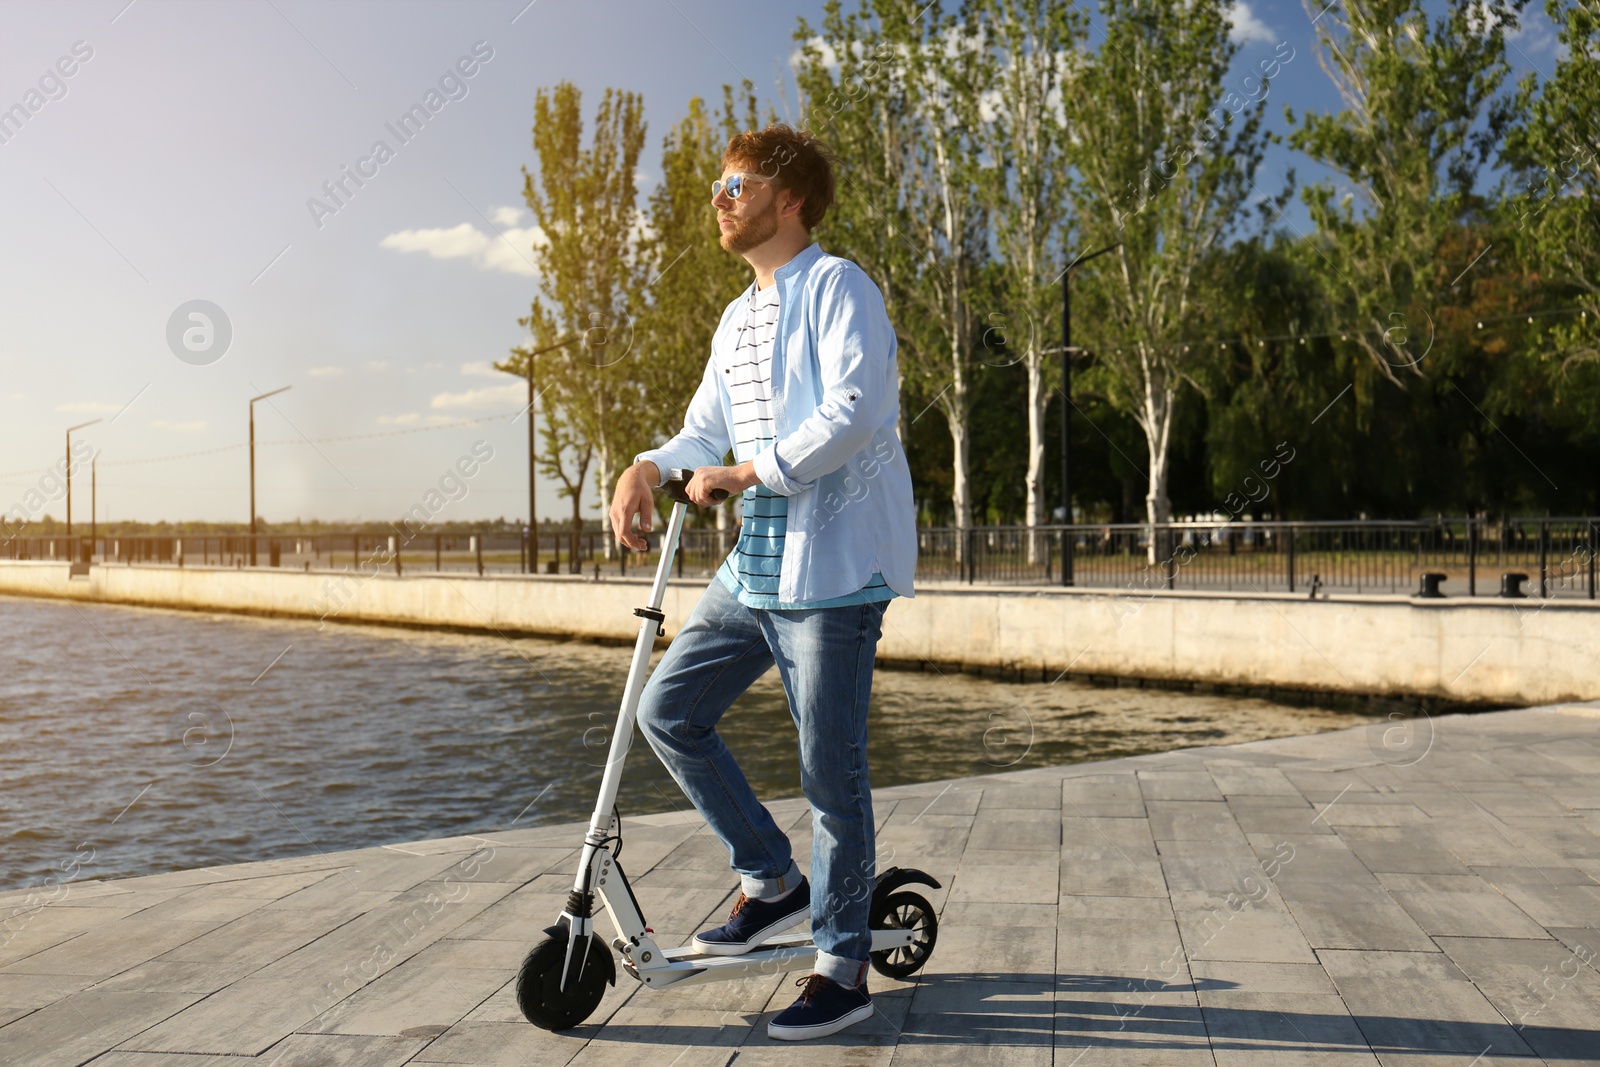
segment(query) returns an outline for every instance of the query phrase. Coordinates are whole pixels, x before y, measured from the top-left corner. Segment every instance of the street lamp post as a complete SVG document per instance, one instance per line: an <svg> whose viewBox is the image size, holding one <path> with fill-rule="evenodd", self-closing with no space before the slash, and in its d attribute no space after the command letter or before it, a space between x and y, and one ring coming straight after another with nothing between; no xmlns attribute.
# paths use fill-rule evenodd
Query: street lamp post
<svg viewBox="0 0 1600 1067"><path fill-rule="evenodd" d="M536 502L536 459L535 386L533 372L534 357L565 347L582 339L581 335L574 336L536 350L522 350L526 360L527 403L526 410L528 418L528 472L529 532L526 573L537 573L538 529Z"/></svg>
<svg viewBox="0 0 1600 1067"><path fill-rule="evenodd" d="M97 419L68 428L66 434L66 531L68 539L68 552L73 552L72 533L72 498L71 491L72 459L71 434L75 431L98 423L103 420Z"/></svg>
<svg viewBox="0 0 1600 1067"><path fill-rule="evenodd" d="M255 458L254 403L286 391L293 386L286 386L252 398L249 402L249 471L250 493L250 547L249 552L251 567L257 566L257 548L256 544L257 524L256 500Z"/></svg>
<svg viewBox="0 0 1600 1067"><path fill-rule="evenodd" d="M1069 528L1063 535L1063 556L1061 574L1061 586L1071 586L1074 582L1071 526L1073 522L1070 491L1070 434L1072 405L1071 376L1071 361L1074 350L1071 341L1070 277L1074 269L1091 260L1119 248L1120 242L1092 253L1076 256L1062 273L1062 335L1061 358L1063 404L1060 447L1061 457L1061 489L1064 523Z"/></svg>
<svg viewBox="0 0 1600 1067"><path fill-rule="evenodd" d="M97 450L91 461L91 560L97 540L97 470L98 450Z"/></svg>

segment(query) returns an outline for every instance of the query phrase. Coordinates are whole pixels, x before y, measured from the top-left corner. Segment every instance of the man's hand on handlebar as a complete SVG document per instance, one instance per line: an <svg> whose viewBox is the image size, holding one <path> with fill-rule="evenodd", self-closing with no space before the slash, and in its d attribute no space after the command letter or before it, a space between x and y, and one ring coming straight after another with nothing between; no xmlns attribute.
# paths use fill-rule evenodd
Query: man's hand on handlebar
<svg viewBox="0 0 1600 1067"><path fill-rule="evenodd" d="M650 531L653 508L653 491L661 481L660 472L654 463L647 460L630 466L619 477L609 513L609 518L618 543L636 551L647 551L649 546L646 534ZM634 529L634 517L638 518L638 533Z"/></svg>
<svg viewBox="0 0 1600 1067"><path fill-rule="evenodd" d="M722 490L726 496L732 496L759 482L752 462L746 462L733 467L711 466L697 468L693 478L688 482L685 493L698 506L709 507L723 502L712 495L715 490Z"/></svg>

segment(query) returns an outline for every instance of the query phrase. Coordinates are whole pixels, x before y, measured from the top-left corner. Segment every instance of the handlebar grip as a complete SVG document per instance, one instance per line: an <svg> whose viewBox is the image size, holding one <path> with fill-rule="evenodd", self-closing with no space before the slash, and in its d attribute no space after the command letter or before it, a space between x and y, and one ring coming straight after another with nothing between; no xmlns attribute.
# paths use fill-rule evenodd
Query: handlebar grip
<svg viewBox="0 0 1600 1067"><path fill-rule="evenodd" d="M695 473L695 469L673 468L668 471L668 478L662 489L673 500L687 504L693 503L686 494L686 486ZM726 500L729 494L726 490L718 489L712 491L713 499L718 502Z"/></svg>

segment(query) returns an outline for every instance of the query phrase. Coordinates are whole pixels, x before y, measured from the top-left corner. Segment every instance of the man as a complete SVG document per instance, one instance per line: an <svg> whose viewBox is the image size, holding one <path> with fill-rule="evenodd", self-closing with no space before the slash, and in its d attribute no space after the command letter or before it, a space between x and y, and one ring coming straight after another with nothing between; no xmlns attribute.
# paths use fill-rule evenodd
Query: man
<svg viewBox="0 0 1600 1067"><path fill-rule="evenodd" d="M711 356L680 433L661 448L642 453L618 481L609 517L619 542L643 551L651 521L652 493L671 468L698 468L686 493L698 505L711 506L715 489L744 493L739 541L655 670L641 698L638 723L657 754L728 849L742 891L726 925L698 933L693 945L706 954L742 954L809 918L818 954L801 997L769 1023L769 1036L792 1041L833 1034L873 1014L866 983L875 843L867 757L867 721L875 650L888 599L912 595L916 545L909 471L899 439L896 341L880 292L854 263L824 253L809 235L834 201L830 156L810 135L775 125L731 138L712 192L724 249L746 259L755 283L728 306L713 336ZM715 728L732 702L776 663L798 732L802 787L813 811L811 884L793 863L789 841L757 798Z"/></svg>

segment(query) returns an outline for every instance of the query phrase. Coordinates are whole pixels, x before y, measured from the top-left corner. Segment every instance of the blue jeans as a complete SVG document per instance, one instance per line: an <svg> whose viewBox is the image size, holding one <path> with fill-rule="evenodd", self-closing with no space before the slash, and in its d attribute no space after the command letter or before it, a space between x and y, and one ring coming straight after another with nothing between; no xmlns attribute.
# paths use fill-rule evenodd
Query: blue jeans
<svg viewBox="0 0 1600 1067"><path fill-rule="evenodd" d="M652 674L641 697L637 721L650 745L729 851L731 864L748 896L771 896L799 883L789 840L757 797L715 728L725 712L747 688L776 663L798 732L802 789L813 811L812 934L818 950L816 972L851 987L863 980L870 947L869 911L874 874L875 836L867 757L868 717L874 655L887 602L810 610L762 610L745 607L715 578Z"/></svg>

